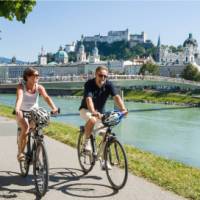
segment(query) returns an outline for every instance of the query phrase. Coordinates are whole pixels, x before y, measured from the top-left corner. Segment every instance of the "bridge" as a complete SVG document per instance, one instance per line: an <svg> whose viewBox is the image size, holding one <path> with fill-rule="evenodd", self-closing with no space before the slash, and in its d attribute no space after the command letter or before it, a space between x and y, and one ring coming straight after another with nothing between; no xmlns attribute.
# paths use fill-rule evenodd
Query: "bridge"
<svg viewBox="0 0 200 200"><path fill-rule="evenodd" d="M131 75L109 75L109 80L110 80L118 87L122 89L125 89L137 87L141 87L150 86L164 88L168 87L171 88L178 87L181 89L188 89L193 90L200 89L200 83L179 78L175 78L156 76ZM93 77L89 75L81 76L75 76L72 75L68 76L60 76L44 77L40 77L40 82L46 89L51 90L74 90L83 89L84 84L86 80L87 80ZM4 80L0 79L0 89L15 89L17 84L22 80L19 79L8 79Z"/></svg>

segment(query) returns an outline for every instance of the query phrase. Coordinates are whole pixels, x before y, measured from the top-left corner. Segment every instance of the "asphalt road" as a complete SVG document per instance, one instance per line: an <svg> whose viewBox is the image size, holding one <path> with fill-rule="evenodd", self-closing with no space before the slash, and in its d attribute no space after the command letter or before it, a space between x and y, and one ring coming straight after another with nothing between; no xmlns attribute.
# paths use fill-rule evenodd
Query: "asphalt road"
<svg viewBox="0 0 200 200"><path fill-rule="evenodd" d="M184 198L178 196L171 192L163 190L163 189L149 182L142 178L129 174L128 181L125 187L121 190L117 192L111 188L107 179L105 171L101 170L98 162L95 167L88 175L84 176L78 164L77 154L77 150L66 145L47 137L45 137L46 146L49 159L49 189L45 196L41 199L52 200L58 199L61 200L72 200L105 199L120 200L124 199L131 200L183 200ZM37 199L35 193L34 182L32 172L32 165L31 167L30 174L25 178L19 176L19 165L16 158L17 153L16 134L16 122L2 117L0 117L0 199L9 199L32 200Z"/></svg>

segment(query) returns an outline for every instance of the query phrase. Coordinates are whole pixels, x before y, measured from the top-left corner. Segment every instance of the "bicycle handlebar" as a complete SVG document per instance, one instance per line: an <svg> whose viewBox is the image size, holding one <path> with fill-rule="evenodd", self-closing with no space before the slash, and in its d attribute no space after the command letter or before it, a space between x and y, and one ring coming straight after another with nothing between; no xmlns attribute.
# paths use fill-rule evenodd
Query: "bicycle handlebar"
<svg viewBox="0 0 200 200"><path fill-rule="evenodd" d="M50 114L51 117L55 117L57 115L55 114L51 111ZM15 109L12 111L12 115L16 115L16 111ZM61 109L59 107L57 113L60 114Z"/></svg>

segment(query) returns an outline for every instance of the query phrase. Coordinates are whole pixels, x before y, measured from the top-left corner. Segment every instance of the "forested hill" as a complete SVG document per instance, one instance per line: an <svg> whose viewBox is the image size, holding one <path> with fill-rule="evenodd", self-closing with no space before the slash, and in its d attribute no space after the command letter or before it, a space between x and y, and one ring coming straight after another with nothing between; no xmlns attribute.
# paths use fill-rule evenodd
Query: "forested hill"
<svg viewBox="0 0 200 200"><path fill-rule="evenodd" d="M144 43L136 44L135 46L131 46L129 42L123 41L117 41L119 42L114 42L110 44L105 42L98 42L97 45L99 52L99 53L101 56L101 60L112 59L125 59L123 60L134 58L138 56L140 56L145 57L150 55L154 57L156 49L156 47L151 43ZM95 43L93 42L85 42L84 40L83 44L88 55L90 53L91 55L93 48L94 50ZM79 40L77 47L79 48L79 47L81 43Z"/></svg>

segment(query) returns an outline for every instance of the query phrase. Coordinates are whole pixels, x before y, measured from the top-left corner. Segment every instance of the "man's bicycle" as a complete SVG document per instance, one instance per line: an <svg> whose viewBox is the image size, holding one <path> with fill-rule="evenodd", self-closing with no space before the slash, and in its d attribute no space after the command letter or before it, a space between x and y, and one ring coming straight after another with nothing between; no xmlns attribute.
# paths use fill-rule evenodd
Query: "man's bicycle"
<svg viewBox="0 0 200 200"><path fill-rule="evenodd" d="M112 132L112 128L119 123L124 116L125 115L121 112L112 111L114 112L109 112L103 115L102 119L103 127L100 128L104 129L106 126L106 132L101 139L96 137L99 137L95 133L97 130L94 130L92 136L91 134L90 140L92 147L92 152L87 152L84 148L84 126L80 126L80 131L77 148L78 152L78 157L80 165L84 173L86 174L91 171L95 164L95 162L99 160L104 163L104 167L109 181L113 188L118 190L124 187L126 183L128 176L128 166L126 154L124 149L122 145L118 140L116 135ZM109 169L108 165L111 165L112 169ZM99 132L99 127L98 129Z"/></svg>
<svg viewBox="0 0 200 200"><path fill-rule="evenodd" d="M48 162L48 158L45 146L43 133L42 130L45 126L47 126L49 122L50 116L49 112L48 112L42 108L35 108L31 110L29 120L30 125L31 124L32 128L30 128L27 138L27 142L26 144L24 154L25 152L25 159L20 161L19 162L20 166L21 176L25 177L28 175L30 166L32 163L33 167L33 172L35 184L36 192L36 194L40 197L44 196L47 191L48 186L49 174ZM18 126L17 143L19 140L20 126L19 128Z"/></svg>

